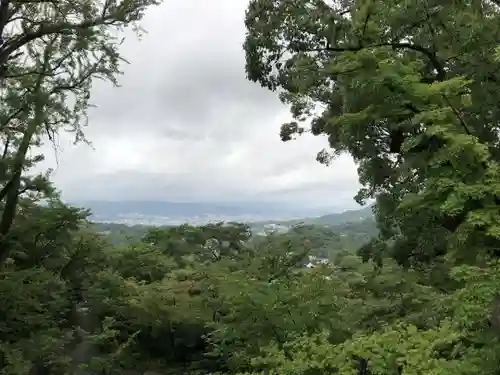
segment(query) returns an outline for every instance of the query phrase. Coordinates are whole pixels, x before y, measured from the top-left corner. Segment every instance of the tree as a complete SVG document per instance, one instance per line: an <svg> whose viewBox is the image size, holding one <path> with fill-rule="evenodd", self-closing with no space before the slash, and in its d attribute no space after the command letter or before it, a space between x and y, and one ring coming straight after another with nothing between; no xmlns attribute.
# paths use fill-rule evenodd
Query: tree
<svg viewBox="0 0 500 375"><path fill-rule="evenodd" d="M67 206L56 200L51 200L45 207L23 199L11 231L12 246L9 258L0 273L0 288L2 292L2 305L0 312L4 323L0 329L0 367L5 374L43 373L48 370L51 374L65 374L70 361L68 355L72 350L75 343L76 327L81 323L75 318L75 313L83 301L82 291L95 276L105 263L102 251L103 245L98 236L83 230L86 214L79 209Z"/></svg>
<svg viewBox="0 0 500 375"><path fill-rule="evenodd" d="M248 78L272 90L279 90L282 101L290 105L294 121L282 126L281 137L286 141L307 131L315 135L326 135L333 152L321 151L317 160L327 163L337 154L348 152L357 163L360 182L363 186L355 198L361 203L372 196L377 198L377 216L384 242L391 252L407 249L399 258L413 262L429 262L452 249L455 256L472 258L494 252L500 238L499 221L499 112L496 104L499 100L500 64L494 57L500 36L500 5L494 1L457 1L445 3L430 1L344 1L333 4L322 0L252 0L246 15L247 36L245 46Z"/></svg>
<svg viewBox="0 0 500 375"><path fill-rule="evenodd" d="M61 128L75 132L76 141L84 140L83 129L85 125L92 80L98 78L117 83L116 78L119 73L119 63L123 60L119 54L118 47L121 42L117 32L129 25L136 25L147 7L159 3L154 0L134 0L95 2L82 1L78 2L27 1L3 0L0 7L0 33L3 37L3 43L0 48L0 65L8 72L0 76L4 80L1 91L0 118L0 132L3 142L3 149L0 172L2 215L0 221L0 264L4 263L9 253L9 234L15 215L20 195L32 191L54 193L47 186L47 175L28 178L24 175L34 163L43 159L42 155L27 159L28 150L41 144L45 138L52 142ZM18 26L22 32L15 33Z"/></svg>
<svg viewBox="0 0 500 375"><path fill-rule="evenodd" d="M24 59L30 56L30 50L41 41L61 36L80 37L84 34L98 36L109 26L116 28L121 28L140 20L148 6L159 4L158 0L107 0L95 2L90 2L86 0L74 1L12 0L2 0L0 4L0 64L1 70L0 77L2 81L11 79L17 76L11 69L19 64Z"/></svg>
<svg viewBox="0 0 500 375"><path fill-rule="evenodd" d="M26 269L39 266L43 266L56 272L61 272L71 260L78 247L74 242L76 236L87 218L88 213L84 210L68 206L55 199L47 202L47 206L42 206L27 200L20 201L18 214L10 230L10 237L13 243L9 257L18 267Z"/></svg>
<svg viewBox="0 0 500 375"><path fill-rule="evenodd" d="M498 261L484 267L470 266L462 266L454 268L451 274L457 281L465 282L462 287L447 295L441 295L439 300L433 301L436 314L428 315L427 327L419 327L413 323L399 321L387 322L377 329L358 330L355 335L339 344L330 341L328 332L312 335L304 335L288 342L285 349L274 343L262 348L260 356L253 359L254 373L261 373L262 368L271 374L291 373L296 374L326 373L355 374L388 374L393 375L426 373L427 374L492 374L497 371L500 358L498 354L498 331L491 330L491 325L498 323L498 304L492 309L492 299L496 296L499 287L498 270Z"/></svg>
<svg viewBox="0 0 500 375"><path fill-rule="evenodd" d="M198 260L209 261L218 261L226 257L236 257L240 256L246 252L245 244L249 239L251 235L250 229L247 225L233 222L229 223L219 222L197 227L185 224L177 227L151 228L143 238L143 242L160 247L164 253L173 256L178 262L182 262L186 257L195 256Z"/></svg>

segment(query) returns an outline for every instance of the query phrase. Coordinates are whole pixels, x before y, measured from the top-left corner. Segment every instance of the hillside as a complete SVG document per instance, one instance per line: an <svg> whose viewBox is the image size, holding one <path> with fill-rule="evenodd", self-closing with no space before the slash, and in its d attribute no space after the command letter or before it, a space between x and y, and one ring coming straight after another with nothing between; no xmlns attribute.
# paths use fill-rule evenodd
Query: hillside
<svg viewBox="0 0 500 375"><path fill-rule="evenodd" d="M341 213L331 214L324 215L316 218L306 218L305 222L313 224L322 225L333 226L345 223L362 221L364 220L373 218L372 206L368 206L358 210L351 210L345 211Z"/></svg>
<svg viewBox="0 0 500 375"><path fill-rule="evenodd" d="M304 218L289 220L269 220L250 223L251 227L257 230L262 230L271 225L275 225L289 228L289 227L300 224L313 225L318 225L332 227L352 222L358 222L366 220L371 221L373 218L372 206L368 206L361 209L355 210L349 210L338 213L333 213L320 216L304 217Z"/></svg>

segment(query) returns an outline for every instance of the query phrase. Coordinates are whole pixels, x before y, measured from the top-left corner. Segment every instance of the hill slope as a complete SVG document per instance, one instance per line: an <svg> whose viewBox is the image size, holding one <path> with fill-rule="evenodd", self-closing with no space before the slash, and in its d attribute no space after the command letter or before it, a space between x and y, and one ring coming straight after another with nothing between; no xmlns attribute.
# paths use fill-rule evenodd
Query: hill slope
<svg viewBox="0 0 500 375"><path fill-rule="evenodd" d="M308 218L304 219L304 222L313 224L322 225L332 226L352 222L356 222L371 218L373 218L372 206L368 206L358 210L350 210L339 213L325 215L315 218Z"/></svg>
<svg viewBox="0 0 500 375"><path fill-rule="evenodd" d="M298 219L288 220L269 220L250 223L251 227L257 229L262 229L267 226L274 225L289 227L299 224L318 225L332 227L348 223L353 223L368 220L373 220L372 206L368 206L361 209L355 210L348 210L343 212L330 214L314 217L306 217Z"/></svg>

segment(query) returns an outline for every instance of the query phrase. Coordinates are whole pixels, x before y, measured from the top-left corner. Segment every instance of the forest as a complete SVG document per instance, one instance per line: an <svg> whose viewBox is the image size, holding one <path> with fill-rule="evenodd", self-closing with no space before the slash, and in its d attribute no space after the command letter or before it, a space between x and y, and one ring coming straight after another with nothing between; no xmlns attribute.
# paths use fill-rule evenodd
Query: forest
<svg viewBox="0 0 500 375"><path fill-rule="evenodd" d="M246 36L244 46L247 79L275 92L290 109L290 121L281 127L281 140L299 142L303 133L326 137L329 147L318 152L317 161L328 165L338 154L350 154L356 163L361 187L355 198L360 204L373 200L377 230L362 241L338 242L341 232L319 226L299 225L289 232L254 236L247 224L235 223L149 228L125 241L112 241L89 221L89 211L64 204L48 173L34 174L31 169L44 158L37 147L66 131L73 132L76 142L84 142L92 80L99 79L118 85L121 62L119 32L124 29L138 30L145 12L155 10L158 0L0 0L0 137L3 147L0 166L0 375L175 375L180 374L203 375L491 375L500 374L500 6L499 0L250 0L245 17ZM303 267L311 252L329 256L329 263L310 268Z"/></svg>

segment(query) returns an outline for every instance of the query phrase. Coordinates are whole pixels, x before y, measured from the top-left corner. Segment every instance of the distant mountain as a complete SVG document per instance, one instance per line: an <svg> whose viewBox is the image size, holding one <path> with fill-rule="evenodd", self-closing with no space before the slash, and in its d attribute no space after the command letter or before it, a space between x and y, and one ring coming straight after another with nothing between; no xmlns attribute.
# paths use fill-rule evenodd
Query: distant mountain
<svg viewBox="0 0 500 375"><path fill-rule="evenodd" d="M260 227L264 227L271 224L288 227L301 223L306 224L327 226L332 227L350 223L354 223L373 219L372 205L356 210L349 210L338 213L334 213L315 217L305 217L297 219L277 221L278 220L270 220L252 223L252 227L256 228Z"/></svg>
<svg viewBox="0 0 500 375"><path fill-rule="evenodd" d="M369 218L373 218L373 213L372 206L368 206L358 210L350 210L335 214L329 214L325 215L315 218L310 218L304 219L305 224L306 223L322 225L335 226L341 224L362 221Z"/></svg>
<svg viewBox="0 0 500 375"><path fill-rule="evenodd" d="M92 213L91 220L98 222L112 222L133 225L137 224L158 225L176 225L184 223L197 224L218 221L230 221L249 222L271 220L291 220L303 217L318 216L335 210L334 208L324 209L314 209L292 208L287 205L272 204L265 202L248 202L228 204L224 203L189 202L149 201L101 201L95 200L91 201L72 202L72 204L91 209Z"/></svg>

